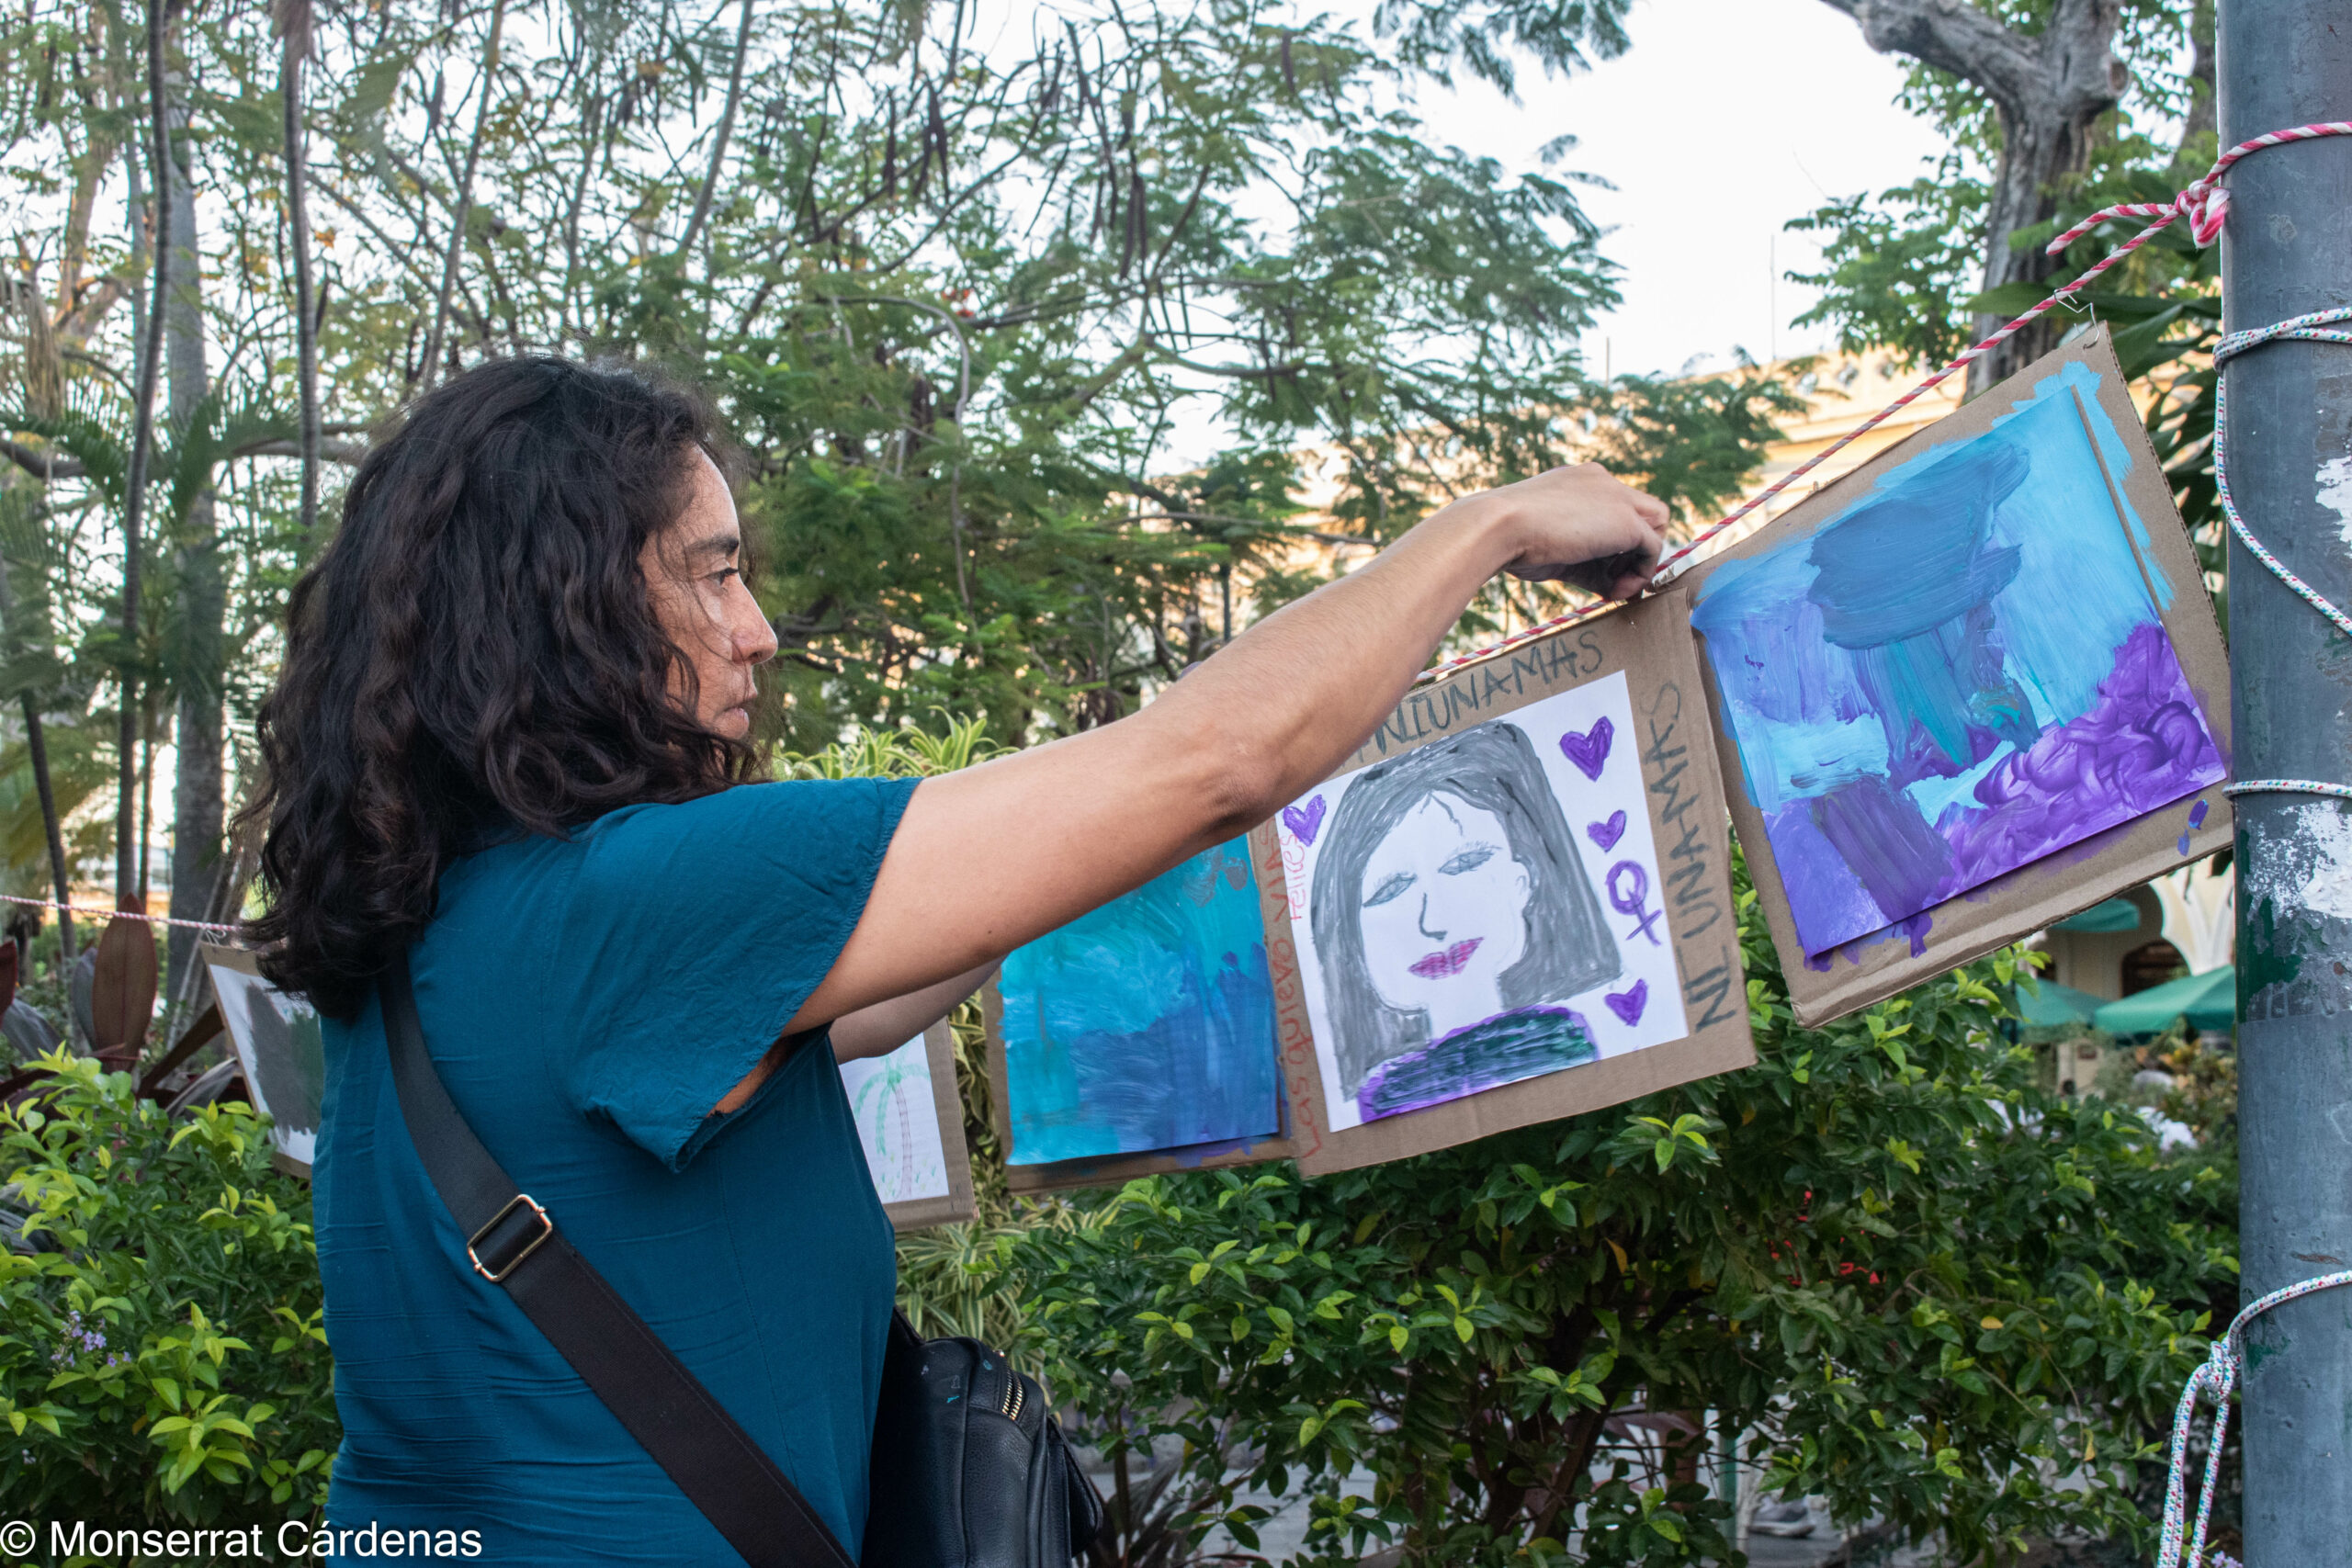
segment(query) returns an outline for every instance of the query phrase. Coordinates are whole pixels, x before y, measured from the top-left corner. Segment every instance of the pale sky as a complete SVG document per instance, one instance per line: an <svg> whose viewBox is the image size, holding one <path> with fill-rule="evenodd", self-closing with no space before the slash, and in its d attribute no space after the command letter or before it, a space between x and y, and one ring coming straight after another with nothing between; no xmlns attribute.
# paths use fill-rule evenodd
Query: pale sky
<svg viewBox="0 0 2352 1568"><path fill-rule="evenodd" d="M1596 175L1616 188L1583 187L1579 199L1606 230L1602 254L1619 265L1623 304L1588 333L1583 345L1592 372L1678 373L1725 367L1739 349L1760 360L1825 349L1828 333L1789 325L1812 304L1813 291L1775 276L1818 268L1815 237L1781 229L1830 199L1905 184L1929 170L1945 145L1929 126L1893 103L1905 77L1901 64L1869 49L1854 22L1818 0L1634 0L1626 54L1566 80L1522 66L1516 104L1475 80L1454 90L1420 84L1409 105L1431 137L1523 173L1544 171L1537 151L1566 132L1580 142L1549 172ZM1204 461L1231 439L1204 407L1181 405L1154 464L1168 472ZM982 48L1026 49L1038 25L1038 0L975 0L974 40ZM1295 0L1301 11L1348 22L1368 39L1376 0Z"/></svg>
<svg viewBox="0 0 2352 1568"><path fill-rule="evenodd" d="M1817 0L1637 0L1628 22L1634 47L1623 57L1566 81L1522 70L1518 106L1482 85L1454 94L1424 90L1419 107L1433 135L1519 169L1538 167L1534 150L1565 131L1581 142L1558 166L1600 175L1619 188L1586 192L1587 211L1613 231L1602 247L1623 268L1623 302L1587 341L1596 372L1605 353L1614 371L1676 372L1698 355L1724 359L1737 346L1760 359L1825 347L1821 330L1787 325L1810 304L1812 292L1772 275L1815 269L1814 237L1781 229L1831 197L1883 189L1926 174L1944 145L1930 126L1893 104L1905 74L1897 60L1871 51L1854 22Z"/></svg>

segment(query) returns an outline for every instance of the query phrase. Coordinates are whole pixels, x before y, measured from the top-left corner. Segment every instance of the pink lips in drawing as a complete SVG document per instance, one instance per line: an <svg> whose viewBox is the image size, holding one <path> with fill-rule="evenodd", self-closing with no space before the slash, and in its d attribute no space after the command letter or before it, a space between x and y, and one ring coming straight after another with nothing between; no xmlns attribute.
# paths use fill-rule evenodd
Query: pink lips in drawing
<svg viewBox="0 0 2352 1568"><path fill-rule="evenodd" d="M1409 972L1422 979L1455 976L1463 971L1483 938L1471 938L1440 952L1432 953L1408 965Z"/></svg>

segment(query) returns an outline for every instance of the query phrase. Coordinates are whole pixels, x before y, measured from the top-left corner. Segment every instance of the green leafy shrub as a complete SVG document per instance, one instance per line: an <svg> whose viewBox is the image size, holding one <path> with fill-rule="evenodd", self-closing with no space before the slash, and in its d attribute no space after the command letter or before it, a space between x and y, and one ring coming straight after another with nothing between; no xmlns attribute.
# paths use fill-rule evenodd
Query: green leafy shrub
<svg viewBox="0 0 2352 1568"><path fill-rule="evenodd" d="M0 1163L37 1253L0 1252L0 1516L268 1527L320 1510L338 1436L307 1188L270 1168L267 1122L242 1103L212 1107L175 1122L137 1096L131 1077L62 1054L46 1059L60 1076L56 1093L0 1113Z"/></svg>
<svg viewBox="0 0 2352 1568"><path fill-rule="evenodd" d="M2058 1530L2142 1540L2149 1528L2140 1502L2180 1382L2202 1354L2213 1301L2235 1294L2227 1165L2195 1155L2165 1159L2131 1111L2058 1099L2039 1087L2030 1052L1996 1035L2023 955L2003 953L1818 1031L1797 1028L1750 890L1741 896L1758 1066L1599 1112L1410 1160L1305 1182L1288 1167L1139 1180L1069 1228L1036 1228L1003 1245L1004 1266L1024 1280L1036 1353L1115 1464L1117 1533L1096 1554L1100 1564L1182 1563L1217 1525L1248 1547L1264 1510L1237 1502L1243 1485L1310 1498L1309 1562L1348 1562L1384 1540L1429 1563L1730 1562L1726 1507L1693 1483L1690 1448L1649 1466L1610 1457L1611 1416L1714 1411L1738 1431L1775 1492L1825 1495L1841 1518L1877 1517L1915 1540L1940 1529L1958 1562L1996 1557ZM1182 1454L1145 1479L1132 1457L1148 1448ZM1374 1477L1369 1495L1350 1495L1343 1479L1359 1465Z"/></svg>

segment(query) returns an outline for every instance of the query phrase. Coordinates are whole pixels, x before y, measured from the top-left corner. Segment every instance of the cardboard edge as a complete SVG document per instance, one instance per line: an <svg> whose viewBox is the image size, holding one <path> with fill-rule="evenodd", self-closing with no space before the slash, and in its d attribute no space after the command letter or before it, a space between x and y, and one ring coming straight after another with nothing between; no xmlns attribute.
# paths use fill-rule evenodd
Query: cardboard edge
<svg viewBox="0 0 2352 1568"><path fill-rule="evenodd" d="M1266 940L1270 980L1274 1005L1278 1073L1284 1096L1290 1156L1299 1162L1303 1172L1323 1152L1330 1136L1318 1064L1306 1014L1304 986L1292 924L1289 890L1276 821L1272 817L1251 830L1250 838Z"/></svg>
<svg viewBox="0 0 2352 1568"><path fill-rule="evenodd" d="M2234 832L2224 812L2218 826L2211 818L2206 828L2190 835L2191 849L2185 856L2167 847L2150 870L2146 857L2120 862L2110 874L2129 878L2119 883L2103 876L2087 897L2075 893L2051 901L2052 906L2027 931L2009 937L1969 935L1955 939L1953 946L1932 950L1884 971L1853 968L1852 976L1864 984L1827 987L1801 998L1791 995L1792 1009L1801 1028L1818 1028L2014 944L2104 900L2232 846ZM1889 992L1880 986L1883 976L1926 965ZM2134 821L2108 831L2128 834L2140 824ZM2004 877L1978 891L1993 889ZM2018 869L2027 873L2041 862Z"/></svg>
<svg viewBox="0 0 2352 1568"><path fill-rule="evenodd" d="M200 960L208 965L216 965L261 978L262 973L258 966L258 954L248 949L227 945L209 941L198 941L198 951Z"/></svg>
<svg viewBox="0 0 2352 1568"><path fill-rule="evenodd" d="M266 982L258 965L258 955L251 950L200 940L197 947L198 961L209 968L215 965ZM220 1034L236 1061L244 1082L248 1102L264 1113L254 1066L245 1044L230 1024L226 1008L220 1010ZM276 1122L272 1118L270 1164L275 1169L306 1182L311 1179L313 1167L277 1147ZM213 987L218 1007L218 986Z"/></svg>

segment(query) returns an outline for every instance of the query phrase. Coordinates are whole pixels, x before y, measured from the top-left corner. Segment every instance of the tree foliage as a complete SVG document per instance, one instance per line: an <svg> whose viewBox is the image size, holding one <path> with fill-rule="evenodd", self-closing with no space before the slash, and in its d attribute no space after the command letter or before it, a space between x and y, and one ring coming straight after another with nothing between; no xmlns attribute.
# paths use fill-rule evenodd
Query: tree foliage
<svg viewBox="0 0 2352 1568"><path fill-rule="evenodd" d="M859 722L925 722L943 706L1024 739L1114 718L1243 626L1457 494L1589 453L1596 415L1609 461L1692 510L1713 503L1769 439L1770 392L1591 382L1575 349L1614 276L1567 172L1515 169L1435 140L1408 109L1413 73L1506 69L1476 41L1498 11L1393 6L1363 31L1265 0L1082 1L982 44L963 7L844 0L677 6L605 0L546 10L406 1L301 7L312 58L290 73L279 18L259 0L168 10L181 187L195 189L211 412L164 418L153 541L138 637L112 631L139 312L147 285L143 10L35 0L0 28L0 145L13 176L20 350L0 391L15 493L47 534L58 569L18 592L55 605L40 697L96 765L111 759L108 717L130 694L151 753L187 693L225 692L232 747L269 672L286 585L322 542L302 518L295 237L288 231L287 148L303 143L326 459L348 464L375 423L419 388L485 355L545 349L641 362L705 383L734 432L785 701L766 738L808 751ZM1473 608L1465 636L1559 611L1558 589L1516 585ZM1621 0L1579 1L1551 18L1602 56L1622 49ZM1317 471L1317 520L1304 521L1302 453ZM220 637L198 629L223 570ZM309 82L289 135L283 83Z"/></svg>
<svg viewBox="0 0 2352 1568"><path fill-rule="evenodd" d="M11 1460L0 1468L0 1505L12 1517L80 1519L109 1529L143 1522L276 1526L321 1509L338 1434L306 1187L271 1169L267 1124L243 1104L209 1107L176 1123L137 1094L131 1077L62 1054L45 1060L59 1074L54 1096L0 1110L0 1161L23 1223L18 1247L0 1249L0 1417Z"/></svg>

